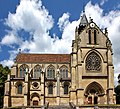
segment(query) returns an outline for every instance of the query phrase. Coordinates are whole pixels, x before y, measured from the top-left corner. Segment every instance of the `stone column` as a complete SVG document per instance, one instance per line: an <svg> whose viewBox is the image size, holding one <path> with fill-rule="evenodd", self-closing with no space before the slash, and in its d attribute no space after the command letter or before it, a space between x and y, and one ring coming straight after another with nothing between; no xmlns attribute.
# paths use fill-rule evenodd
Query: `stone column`
<svg viewBox="0 0 120 109"><path fill-rule="evenodd" d="M57 80L57 105L61 104L60 103L60 73L58 68L57 71L57 76L56 74Z"/></svg>
<svg viewBox="0 0 120 109"><path fill-rule="evenodd" d="M45 77L45 69L43 64L42 68L41 77L41 104L42 106L45 105L45 79L44 81Z"/></svg>
<svg viewBox="0 0 120 109"><path fill-rule="evenodd" d="M77 90L77 105L79 105L79 106L84 104L84 89L80 88L78 89Z"/></svg>
<svg viewBox="0 0 120 109"><path fill-rule="evenodd" d="M10 79L10 74L8 74L7 80L5 82L5 89L4 102L4 107L10 107L11 106L10 95L10 91L11 87L10 84L11 86Z"/></svg>
<svg viewBox="0 0 120 109"><path fill-rule="evenodd" d="M72 78L71 83L70 96L70 102L73 102L76 106L76 83L75 85L76 81L75 75L76 77L75 72L75 67L73 65L72 69L72 73L71 71L72 75L72 76L71 80Z"/></svg>
<svg viewBox="0 0 120 109"><path fill-rule="evenodd" d="M107 91L108 95L108 104L113 104L114 96L113 97L114 93L114 77L113 70L113 66L108 66L108 73L109 71L108 80L108 87Z"/></svg>
<svg viewBox="0 0 120 109"><path fill-rule="evenodd" d="M29 78L28 69L26 67L25 79L25 83L24 96L24 106L27 106L28 102L28 84Z"/></svg>
<svg viewBox="0 0 120 109"><path fill-rule="evenodd" d="M76 101L77 97L76 99L76 90L73 89L73 91L71 88L70 93L70 102L72 102L76 105L77 104Z"/></svg>
<svg viewBox="0 0 120 109"><path fill-rule="evenodd" d="M114 70L112 62L112 56L111 45L108 45L107 57L108 67L107 66L108 70L107 68L108 74L108 83L107 96L107 100L108 98L107 103L109 104L113 104L114 102Z"/></svg>

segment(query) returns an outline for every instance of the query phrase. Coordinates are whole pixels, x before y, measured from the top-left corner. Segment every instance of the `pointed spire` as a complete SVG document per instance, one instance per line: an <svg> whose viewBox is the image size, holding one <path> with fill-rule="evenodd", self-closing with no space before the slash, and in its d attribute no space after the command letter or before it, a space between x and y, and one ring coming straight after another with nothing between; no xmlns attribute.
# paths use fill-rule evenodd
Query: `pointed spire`
<svg viewBox="0 0 120 109"><path fill-rule="evenodd" d="M86 15L85 16L85 11L83 11L83 16L81 18L80 22L80 26L84 26L88 25L88 21Z"/></svg>

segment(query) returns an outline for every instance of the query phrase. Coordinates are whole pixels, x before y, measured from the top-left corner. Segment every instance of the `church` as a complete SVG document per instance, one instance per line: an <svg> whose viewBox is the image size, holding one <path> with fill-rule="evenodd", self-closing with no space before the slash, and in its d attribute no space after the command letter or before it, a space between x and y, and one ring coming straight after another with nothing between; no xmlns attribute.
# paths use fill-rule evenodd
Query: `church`
<svg viewBox="0 0 120 109"><path fill-rule="evenodd" d="M110 40L109 40L107 28L103 31L97 26L93 19L88 20L84 12L78 25L76 25L75 32L75 36L71 43L72 47L72 51L71 54L41 54L19 53L14 61L14 65L11 68L11 72L8 77L5 83L4 106L5 107L26 106L24 107L33 106L43 106L48 102L50 106L61 105L69 105L70 102L77 106L85 105L90 104L88 105L101 104L115 104L114 85L114 68L112 58L113 55L112 50L112 45Z"/></svg>

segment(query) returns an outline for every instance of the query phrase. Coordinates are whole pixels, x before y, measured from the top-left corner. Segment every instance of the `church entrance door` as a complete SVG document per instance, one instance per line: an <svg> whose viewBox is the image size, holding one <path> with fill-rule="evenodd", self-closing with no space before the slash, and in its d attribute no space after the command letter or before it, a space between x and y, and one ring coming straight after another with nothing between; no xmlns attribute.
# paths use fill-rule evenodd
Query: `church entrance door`
<svg viewBox="0 0 120 109"><path fill-rule="evenodd" d="M88 104L92 104L92 97L88 97Z"/></svg>
<svg viewBox="0 0 120 109"><path fill-rule="evenodd" d="M99 95L103 95L104 93L104 91L102 87L99 83L95 82L90 83L86 88L85 93L86 98L88 101L87 100L88 104L98 104L98 101L99 97L98 99Z"/></svg>
<svg viewBox="0 0 120 109"><path fill-rule="evenodd" d="M34 106L38 105L38 101L36 100L34 100L33 103Z"/></svg>
<svg viewBox="0 0 120 109"><path fill-rule="evenodd" d="M94 104L98 104L98 97L96 96L94 96Z"/></svg>

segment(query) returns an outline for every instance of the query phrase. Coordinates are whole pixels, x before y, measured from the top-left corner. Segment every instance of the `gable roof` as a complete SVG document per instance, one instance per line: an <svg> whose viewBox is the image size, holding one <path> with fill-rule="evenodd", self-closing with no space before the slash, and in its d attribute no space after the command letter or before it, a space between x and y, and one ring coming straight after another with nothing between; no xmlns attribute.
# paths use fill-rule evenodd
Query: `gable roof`
<svg viewBox="0 0 120 109"><path fill-rule="evenodd" d="M19 63L70 63L70 54L31 54L19 53L16 58L16 62Z"/></svg>

